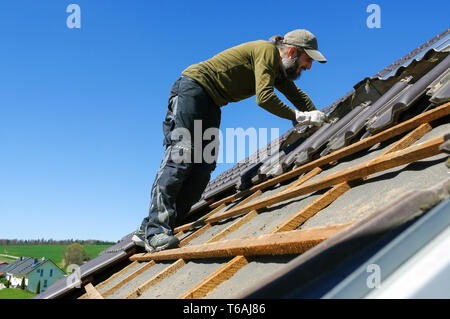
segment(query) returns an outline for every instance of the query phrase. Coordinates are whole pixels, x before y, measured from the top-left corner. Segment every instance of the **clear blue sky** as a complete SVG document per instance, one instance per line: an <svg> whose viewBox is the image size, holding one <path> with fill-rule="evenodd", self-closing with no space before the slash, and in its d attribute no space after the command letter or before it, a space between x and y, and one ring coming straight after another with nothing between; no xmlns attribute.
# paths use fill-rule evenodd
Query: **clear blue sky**
<svg viewBox="0 0 450 319"><path fill-rule="evenodd" d="M318 108L322 109L351 90L353 85L367 76L372 76L383 68L448 28L449 1L319 1L232 1L69 0L9 0L0 2L0 11L0 238L32 238L117 240L135 229L147 213L151 186L163 154L161 124L166 111L169 89L185 67L208 58L232 46L305 27L318 37L319 47L328 60L327 64L314 63L311 70L303 74L297 84L308 93ZM290 122L276 117L257 106L254 98L222 107L222 128L279 127L282 134L292 126ZM68 29L66 8L71 2L81 6L81 29ZM368 29L366 7L373 2L381 7L381 29ZM233 165L222 164L214 171L214 177Z"/></svg>

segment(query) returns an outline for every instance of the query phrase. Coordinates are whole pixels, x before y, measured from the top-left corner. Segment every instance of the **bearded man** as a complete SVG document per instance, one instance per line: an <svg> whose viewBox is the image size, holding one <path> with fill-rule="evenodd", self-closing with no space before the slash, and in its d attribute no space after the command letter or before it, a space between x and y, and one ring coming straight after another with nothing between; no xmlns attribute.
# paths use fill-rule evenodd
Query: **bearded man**
<svg viewBox="0 0 450 319"><path fill-rule="evenodd" d="M294 125L303 124L321 126L326 119L325 114L317 109L307 94L297 87L293 81L299 78L302 72L311 68L313 61L323 63L327 61L318 49L316 37L310 31L298 29L287 33L284 37L278 36L272 37L270 41L259 40L245 43L223 51L210 59L188 67L172 87L169 97L167 113L163 125L165 151L161 165L152 187L149 214L143 221L133 236L134 243L150 252L177 247L180 240L171 232L200 198L209 181L211 173L215 168L217 162L201 160L197 162L193 160L194 154L203 154L204 142L198 144L184 139L180 140L173 132L178 129L188 130L194 137L194 121L201 121L202 133L208 129L219 128L221 116L221 107L231 102L236 102L256 95L256 102L259 106L277 116L292 121ZM297 108L293 109L281 101L274 92L275 87ZM186 161L174 160L173 155L181 153L188 154ZM200 149L195 149L194 144Z"/></svg>

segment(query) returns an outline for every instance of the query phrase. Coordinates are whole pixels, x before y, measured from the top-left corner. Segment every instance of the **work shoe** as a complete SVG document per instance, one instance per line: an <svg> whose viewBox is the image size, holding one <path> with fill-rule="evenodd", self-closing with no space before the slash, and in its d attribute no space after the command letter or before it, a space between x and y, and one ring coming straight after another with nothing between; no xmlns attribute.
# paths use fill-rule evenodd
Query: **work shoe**
<svg viewBox="0 0 450 319"><path fill-rule="evenodd" d="M155 252L160 251L166 249L178 247L179 243L179 239L175 236L164 234L166 233L162 233L160 234L156 234L152 236L149 240L149 245L150 243L151 250L146 250L149 252Z"/></svg>
<svg viewBox="0 0 450 319"><path fill-rule="evenodd" d="M145 232L140 226L135 232L133 235L132 240L135 244L136 245L145 248L146 251L149 251L153 249L150 245L148 241L145 236Z"/></svg>

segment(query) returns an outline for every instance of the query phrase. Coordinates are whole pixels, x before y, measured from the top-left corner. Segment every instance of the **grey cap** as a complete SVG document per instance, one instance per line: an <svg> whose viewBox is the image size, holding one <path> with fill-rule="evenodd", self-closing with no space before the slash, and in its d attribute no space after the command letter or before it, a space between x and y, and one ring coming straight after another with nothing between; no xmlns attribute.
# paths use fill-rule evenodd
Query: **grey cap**
<svg viewBox="0 0 450 319"><path fill-rule="evenodd" d="M298 29L287 33L284 37L283 42L284 44L291 45L302 48L312 59L317 61L321 63L326 63L327 61L326 59L318 49L317 39L310 31L303 29Z"/></svg>

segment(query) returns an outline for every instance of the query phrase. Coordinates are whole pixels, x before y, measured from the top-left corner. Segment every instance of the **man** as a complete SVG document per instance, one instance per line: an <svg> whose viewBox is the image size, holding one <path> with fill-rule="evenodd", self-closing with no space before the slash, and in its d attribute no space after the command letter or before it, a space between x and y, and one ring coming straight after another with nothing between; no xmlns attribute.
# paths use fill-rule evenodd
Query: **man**
<svg viewBox="0 0 450 319"><path fill-rule="evenodd" d="M201 120L202 133L207 129L220 127L221 107L231 102L239 101L255 95L257 104L266 110L280 117L291 120L294 125L298 123L321 126L325 120L325 114L317 110L308 96L292 82L300 77L302 70L309 70L314 60L323 63L327 61L319 51L315 36L307 30L295 30L288 33L284 37L275 36L273 43L261 40L245 43L222 52L210 59L189 67L182 72L182 77L177 80L171 89L166 117L163 123L165 153L152 188L149 213L133 236L133 242L151 252L177 247L180 242L171 231L183 217L200 198L209 181L211 172L215 169L215 161L210 162L204 159L196 162L192 160L195 154L202 154L205 143L196 149L189 139L179 139L178 134L174 133L177 129L187 129L193 138L195 121ZM276 87L298 110L294 110L282 102L273 91ZM190 160L180 161L174 159L174 154L185 154Z"/></svg>

